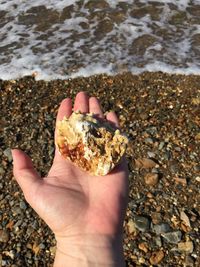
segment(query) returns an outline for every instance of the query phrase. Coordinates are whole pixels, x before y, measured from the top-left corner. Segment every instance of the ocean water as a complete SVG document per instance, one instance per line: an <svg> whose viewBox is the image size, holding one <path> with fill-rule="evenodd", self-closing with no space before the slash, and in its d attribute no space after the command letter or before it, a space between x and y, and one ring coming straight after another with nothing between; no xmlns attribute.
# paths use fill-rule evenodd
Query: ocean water
<svg viewBox="0 0 200 267"><path fill-rule="evenodd" d="M200 0L156 0L152 1L144 0L128 0L124 1L106 0L58 0L0 0L0 79L13 79L34 74L37 79L62 79L79 76L87 76L102 73L114 74L126 71L137 73L145 71L162 71L171 73L200 74Z"/></svg>

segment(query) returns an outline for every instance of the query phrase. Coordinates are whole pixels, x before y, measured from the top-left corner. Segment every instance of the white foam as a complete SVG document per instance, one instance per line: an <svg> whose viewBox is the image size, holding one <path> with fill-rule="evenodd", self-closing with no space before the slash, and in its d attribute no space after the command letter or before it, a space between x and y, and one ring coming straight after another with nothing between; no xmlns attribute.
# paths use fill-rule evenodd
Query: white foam
<svg viewBox="0 0 200 267"><path fill-rule="evenodd" d="M30 8L39 6L48 5L48 8L53 8L58 10L62 10L64 7L72 5L76 3L78 1L76 0L61 0L57 1L51 0L28 0L30 1L24 0L2 0L4 1L0 1L0 6L1 10L8 10L11 12L24 12Z"/></svg>
<svg viewBox="0 0 200 267"><path fill-rule="evenodd" d="M4 25L0 27L0 78L5 80L10 79L14 79L28 75L37 74L35 79L46 79L44 80L73 78L79 76L88 76L103 73L114 74L127 70L136 73L147 71L162 71L171 73L196 74L200 74L200 58L193 48L192 39L193 35L200 33L200 25L188 23L192 20L192 15L188 14L189 20L183 22L181 26L171 25L169 22L172 16L178 11L183 11L187 12L187 7L191 7L191 4L199 4L199 0L192 1L188 0L179 1L165 0L154 1L162 4L161 9L160 19L153 21L150 15L146 14L142 17L138 18L130 17L130 11L132 7L139 8L138 1L130 0L122 1L106 0L111 8L106 10L105 18L114 11L119 11L118 3L125 2L130 8L127 10L125 18L122 22L113 24L113 29L105 35L100 38L96 37L95 32L98 27L99 23L97 16L91 16L90 11L84 7L89 0L85 0L80 8L77 4L78 0L63 0L59 1L47 0L34 0L27 1L9 0L5 1L0 0L0 10L5 10L8 12L5 18L9 21ZM30 20L28 25L19 20L20 16L24 15L31 16L27 12L31 7L44 6L48 9L56 10L61 14L63 8L74 4L74 12L71 17L63 22L57 21L44 32L40 32L34 23ZM145 40L135 48L135 45L142 36L151 36L156 40L150 44L146 45ZM164 35L157 35L155 27L168 32L170 38L166 39ZM138 0L144 6L152 5L152 1L146 0ZM176 4L176 9L171 10L170 3ZM82 24L89 25L89 28L84 28ZM91 12L99 12L99 8ZM40 37L47 35L46 39Z"/></svg>
<svg viewBox="0 0 200 267"><path fill-rule="evenodd" d="M176 1L170 0L154 0L155 3L163 3L164 5L168 4L172 4L178 7L179 10L184 10L191 4L195 4L193 3L199 4L199 0L193 0L195 1L187 0L174 0ZM140 0L141 3L146 3L144 4L152 3L152 1L150 0Z"/></svg>
<svg viewBox="0 0 200 267"><path fill-rule="evenodd" d="M188 64L188 68L172 67L172 66L159 61L155 61L154 63L147 64L143 70L137 68L133 68L132 70L133 72L138 74L145 71L154 72L162 72L172 74L177 74L192 75L190 74L196 75L200 75L200 66L195 66Z"/></svg>
<svg viewBox="0 0 200 267"><path fill-rule="evenodd" d="M111 6L109 7L116 8L117 5L121 2L125 2L129 4L133 4L133 0L128 0L124 1L118 0L107 0L107 3Z"/></svg>

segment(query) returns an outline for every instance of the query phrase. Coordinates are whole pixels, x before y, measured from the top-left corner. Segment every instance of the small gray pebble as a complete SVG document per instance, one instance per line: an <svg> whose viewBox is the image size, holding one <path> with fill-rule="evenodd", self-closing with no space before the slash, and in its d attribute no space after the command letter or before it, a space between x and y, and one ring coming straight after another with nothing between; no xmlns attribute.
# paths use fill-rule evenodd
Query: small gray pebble
<svg viewBox="0 0 200 267"><path fill-rule="evenodd" d="M46 246L42 243L39 244L40 249L45 249Z"/></svg>
<svg viewBox="0 0 200 267"><path fill-rule="evenodd" d="M9 162L12 162L12 157L11 150L12 149L8 148L4 150L4 154L7 158Z"/></svg>
<svg viewBox="0 0 200 267"><path fill-rule="evenodd" d="M171 158L171 152L169 151L167 151L163 154L163 158L166 160L170 160Z"/></svg>
<svg viewBox="0 0 200 267"><path fill-rule="evenodd" d="M153 144L154 142L152 138L145 138L145 143L149 144Z"/></svg>
<svg viewBox="0 0 200 267"><path fill-rule="evenodd" d="M181 239L182 235L181 231L172 231L174 232L170 232L161 234L162 236L165 240L166 241L173 244L177 244Z"/></svg>
<svg viewBox="0 0 200 267"><path fill-rule="evenodd" d="M162 141L162 143L161 141L158 147L159 150L162 150L165 144L166 143Z"/></svg>
<svg viewBox="0 0 200 267"><path fill-rule="evenodd" d="M144 232L149 230L150 226L150 222L148 218L141 216L135 216L134 220L135 224L135 227L141 231Z"/></svg>
<svg viewBox="0 0 200 267"><path fill-rule="evenodd" d="M53 146L49 148L49 155L53 155L55 150L55 148Z"/></svg>
<svg viewBox="0 0 200 267"><path fill-rule="evenodd" d="M24 201L20 201L20 205L19 203L21 209L24 210L28 209L27 208L27 206L25 202Z"/></svg>
<svg viewBox="0 0 200 267"><path fill-rule="evenodd" d="M162 241L160 237L161 236L157 236L156 238L155 236L155 242L158 247L162 247Z"/></svg>
<svg viewBox="0 0 200 267"><path fill-rule="evenodd" d="M152 135L158 134L157 133L157 128L153 126L152 127L148 127L146 130L146 132Z"/></svg>
<svg viewBox="0 0 200 267"><path fill-rule="evenodd" d="M156 154L154 152L148 151L147 154L149 158L155 158L156 156Z"/></svg>
<svg viewBox="0 0 200 267"><path fill-rule="evenodd" d="M18 220L14 225L14 229L15 228L19 227L22 223L22 220Z"/></svg>
<svg viewBox="0 0 200 267"><path fill-rule="evenodd" d="M15 201L14 200L10 200L10 202L9 203L11 207L15 204Z"/></svg>
<svg viewBox="0 0 200 267"><path fill-rule="evenodd" d="M175 146L175 151L181 152L181 148L177 146L176 148Z"/></svg>
<svg viewBox="0 0 200 267"><path fill-rule="evenodd" d="M194 170L198 172L200 171L200 165L196 165L195 167L194 165Z"/></svg>
<svg viewBox="0 0 200 267"><path fill-rule="evenodd" d="M12 208L13 216L20 215L24 214L23 213L23 212L20 207L16 206L15 206L13 207Z"/></svg>
<svg viewBox="0 0 200 267"><path fill-rule="evenodd" d="M154 232L158 235L160 234L169 232L171 230L171 226L170 228L169 224L165 223L161 223L161 224L154 225L153 228Z"/></svg>
<svg viewBox="0 0 200 267"><path fill-rule="evenodd" d="M33 229L37 230L39 227L38 221L35 220L32 224Z"/></svg>

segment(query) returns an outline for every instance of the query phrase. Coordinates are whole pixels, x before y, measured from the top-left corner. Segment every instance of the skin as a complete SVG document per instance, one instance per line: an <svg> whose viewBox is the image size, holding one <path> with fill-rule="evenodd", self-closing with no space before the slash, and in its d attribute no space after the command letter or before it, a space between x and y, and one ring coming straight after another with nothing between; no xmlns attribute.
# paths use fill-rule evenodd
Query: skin
<svg viewBox="0 0 200 267"><path fill-rule="evenodd" d="M127 165L125 159L110 173L105 176L93 176L81 170L70 162L63 159L56 148L52 166L49 171L47 177L42 178L35 169L31 160L22 150L12 149L13 161L13 168L14 176L22 190L27 201L43 220L46 222L53 232L57 241L57 248L54 267L71 266L71 267L80 266L124 266L122 243L123 224L127 202L128 190L128 176ZM92 112L103 119L104 116L97 98L88 96L85 92L81 92L76 95L73 109L83 112ZM57 116L57 121L62 120L64 116L69 117L72 112L72 100L68 98L62 101L59 108ZM118 119L114 112L107 113L106 119L118 126L119 124Z"/></svg>

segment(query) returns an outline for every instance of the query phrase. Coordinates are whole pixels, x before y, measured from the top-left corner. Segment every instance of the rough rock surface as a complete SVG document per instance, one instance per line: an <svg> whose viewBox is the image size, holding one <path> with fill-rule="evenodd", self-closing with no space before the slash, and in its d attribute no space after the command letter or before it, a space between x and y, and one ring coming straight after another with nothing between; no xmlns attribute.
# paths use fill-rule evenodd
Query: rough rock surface
<svg viewBox="0 0 200 267"><path fill-rule="evenodd" d="M93 114L83 114L79 112L73 112L69 118L64 117L63 120L58 122L57 129L57 136L56 140L57 146L61 155L66 159L68 159L83 170L88 172L94 175L105 175L111 171L119 162L125 152L128 140L124 135L120 134L120 130L112 127L111 123L105 120L101 120L96 118Z"/></svg>

